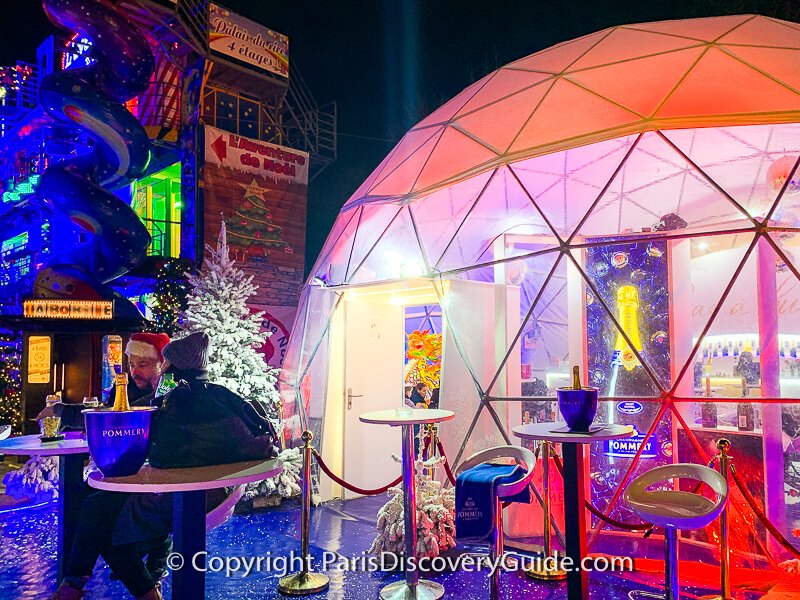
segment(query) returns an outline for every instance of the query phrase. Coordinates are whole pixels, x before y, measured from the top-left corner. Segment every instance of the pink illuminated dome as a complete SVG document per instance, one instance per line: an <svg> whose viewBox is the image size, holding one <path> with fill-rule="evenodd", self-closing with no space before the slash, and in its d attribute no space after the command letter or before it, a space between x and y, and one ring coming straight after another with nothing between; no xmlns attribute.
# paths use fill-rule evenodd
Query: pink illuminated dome
<svg viewBox="0 0 800 600"><path fill-rule="evenodd" d="M677 213L693 228L712 229L753 225L770 202L768 171L775 160L791 161L798 146L797 123L800 111L800 25L754 14L617 26L543 50L509 64L477 81L411 129L346 202L313 272L332 284L359 283L455 269L492 259L487 244L501 231L551 232L554 247L572 235L603 235L655 225L664 214ZM499 193L505 196L502 208L495 206ZM407 260L395 258L399 247ZM369 253L379 239L386 242Z"/></svg>
<svg viewBox="0 0 800 600"><path fill-rule="evenodd" d="M357 411L394 407L403 396L403 353L409 309L441 317L440 405L457 416L438 430L452 465L476 451L516 441L509 431L524 421L557 422L556 389L571 385L572 366L580 366L584 384L599 388L598 422L632 424L641 435L623 448L593 444L589 462L594 507L619 521L637 519L618 499L631 478L656 466L676 462L707 464L722 431L733 439L768 516L787 535L800 526L800 516L788 518L784 482L800 495L800 479L782 465L800 468L800 340L800 175L800 25L760 16L744 15L616 26L513 61L476 82L413 127L344 204L304 289L280 378L285 411L294 438L309 427L332 458L368 482L372 472L387 472L390 451L355 423ZM602 537L613 525L594 521L590 551L620 550L623 537ZM734 552L761 553L758 544L743 533ZM369 440L369 460L360 462L351 440ZM533 517L514 520L520 534ZM752 523L739 520L731 530L746 531Z"/></svg>

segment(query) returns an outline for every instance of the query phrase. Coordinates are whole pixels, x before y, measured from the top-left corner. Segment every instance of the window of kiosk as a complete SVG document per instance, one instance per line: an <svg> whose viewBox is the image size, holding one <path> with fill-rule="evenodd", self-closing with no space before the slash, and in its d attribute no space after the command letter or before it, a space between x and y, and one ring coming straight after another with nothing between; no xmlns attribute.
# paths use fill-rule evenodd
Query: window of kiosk
<svg viewBox="0 0 800 600"><path fill-rule="evenodd" d="M180 253L180 234L182 207L180 179L180 162L140 180L135 185L132 204L134 209L145 224L152 239L148 254L169 257L178 257Z"/></svg>

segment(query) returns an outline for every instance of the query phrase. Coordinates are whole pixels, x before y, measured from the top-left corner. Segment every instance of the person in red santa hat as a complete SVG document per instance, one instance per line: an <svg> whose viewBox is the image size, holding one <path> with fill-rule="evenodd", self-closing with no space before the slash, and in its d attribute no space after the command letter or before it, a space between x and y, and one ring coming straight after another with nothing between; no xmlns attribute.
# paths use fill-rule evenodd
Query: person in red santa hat
<svg viewBox="0 0 800 600"><path fill-rule="evenodd" d="M128 358L128 365L130 376L128 391L129 402L133 406L144 406L149 405L157 389L164 365L163 349L170 341L169 336L163 333L133 333L126 346L125 351ZM109 405L113 405L115 398L115 387L112 387L109 397Z"/></svg>

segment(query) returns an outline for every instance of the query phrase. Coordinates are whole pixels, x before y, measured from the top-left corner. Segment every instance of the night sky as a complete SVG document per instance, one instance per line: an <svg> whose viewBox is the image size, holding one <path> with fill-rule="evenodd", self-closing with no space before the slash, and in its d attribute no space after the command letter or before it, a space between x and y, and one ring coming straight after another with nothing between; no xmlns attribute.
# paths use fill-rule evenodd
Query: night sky
<svg viewBox="0 0 800 600"><path fill-rule="evenodd" d="M405 0L381 1L221 0L220 4L288 36L290 68L300 72L320 105L335 101L338 106L338 160L312 182L309 193L307 265L312 265L342 204L410 127L471 83L500 66L557 43L614 25L657 20L744 13L757 13L800 22L800 3L795 0L592 0L485 0L481 1ZM13 64L16 59L34 62L36 46L54 30L36 0L3 0L6 16L0 41L0 64Z"/></svg>

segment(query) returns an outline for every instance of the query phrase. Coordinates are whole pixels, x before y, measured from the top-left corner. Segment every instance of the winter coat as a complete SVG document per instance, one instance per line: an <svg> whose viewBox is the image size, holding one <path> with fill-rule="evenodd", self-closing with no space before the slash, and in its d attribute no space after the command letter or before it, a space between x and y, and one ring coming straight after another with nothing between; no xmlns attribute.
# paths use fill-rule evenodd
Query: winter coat
<svg viewBox="0 0 800 600"><path fill-rule="evenodd" d="M255 442L244 420L235 413L236 406L245 403L242 399L222 386L209 384L206 371L181 371L170 367L180 385L167 396L156 398L153 405L161 406L151 427L154 443L150 451L150 459L158 457L158 467L167 468L222 464L275 456L276 451L265 439ZM138 542L165 537L172 529L173 494L149 494L131 494L125 503L114 528L112 544L120 544ZM211 510L225 500L228 494L225 489L207 490L207 510Z"/></svg>

